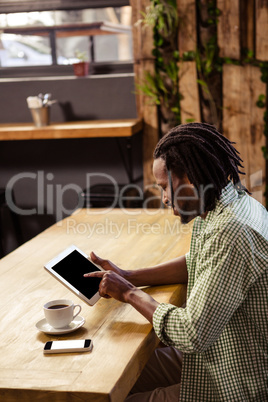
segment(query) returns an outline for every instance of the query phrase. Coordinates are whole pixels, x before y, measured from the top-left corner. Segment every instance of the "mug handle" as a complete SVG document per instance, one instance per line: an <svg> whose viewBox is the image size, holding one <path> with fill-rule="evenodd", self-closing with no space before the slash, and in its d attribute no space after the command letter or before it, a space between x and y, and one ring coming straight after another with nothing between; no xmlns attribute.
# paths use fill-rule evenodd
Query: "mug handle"
<svg viewBox="0 0 268 402"><path fill-rule="evenodd" d="M74 316L73 314L73 319L80 313L82 308L81 305L74 305L73 310L73 312L75 308L78 307L79 309L79 310Z"/></svg>

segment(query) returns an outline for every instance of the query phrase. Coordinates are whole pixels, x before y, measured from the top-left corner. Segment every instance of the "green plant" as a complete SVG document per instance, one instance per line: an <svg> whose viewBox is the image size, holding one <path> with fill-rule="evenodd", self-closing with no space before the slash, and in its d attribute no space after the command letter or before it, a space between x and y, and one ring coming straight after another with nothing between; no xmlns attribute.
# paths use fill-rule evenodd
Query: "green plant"
<svg viewBox="0 0 268 402"><path fill-rule="evenodd" d="M77 59L81 62L87 62L88 60L87 53L85 51L83 52L78 49L75 51L75 55Z"/></svg>
<svg viewBox="0 0 268 402"><path fill-rule="evenodd" d="M198 31L197 47L194 53L194 59L196 63L198 75L198 83L200 86L200 98L202 114L202 120L215 125L219 130L221 127L222 112L221 79L223 60L219 55L219 50L217 42L217 26L221 13L217 6L216 0L206 1L197 1L197 33Z"/></svg>
<svg viewBox="0 0 268 402"><path fill-rule="evenodd" d="M154 57L154 64L155 66L154 73L146 72L143 81L137 84L137 88L147 96L148 96L151 102L159 106L160 114L160 122L162 134L170 128L181 122L180 111L180 101L181 97L179 93L178 84L178 77L179 69L178 65L179 55L177 44L178 18L176 0L152 0L150 5L142 15L142 19L137 23L152 27L153 31L153 47L152 54Z"/></svg>
<svg viewBox="0 0 268 402"><path fill-rule="evenodd" d="M196 0L198 15L197 21L198 37L197 49L185 53L180 58L177 43L177 32L179 28L179 21L176 0L151 0L151 4L142 15L142 19L138 22L152 27L153 31L154 47L152 52L155 62L155 69L153 74L146 71L144 81L137 85L138 89L148 96L152 103L159 106L162 126L162 133L171 126L181 123L181 115L180 102L182 98L178 88L179 62L192 60L196 61L200 91L201 106L203 111L202 120L213 124L220 129L222 117L222 72L223 64L230 64L241 65L250 64L261 68L261 80L266 83L266 88L268 88L268 62L260 62L255 59L254 52L250 49L243 49L241 60L236 60L226 57L220 57L217 41L217 26L221 13L217 6L217 0L210 0L206 2L200 0ZM268 178L268 89L266 89L266 94L260 94L256 106L264 109L264 133L267 142L262 148L263 155L266 160L266 178ZM266 202L268 210L268 188L266 184Z"/></svg>
<svg viewBox="0 0 268 402"><path fill-rule="evenodd" d="M142 23L148 26L150 26L160 34L162 38L166 38L171 35L174 31L174 23L176 28L178 25L178 18L176 5L176 1L160 0L152 0L151 5L146 7L146 11L141 13L144 19L139 20L137 24ZM158 44L161 45L162 43L162 39Z"/></svg>

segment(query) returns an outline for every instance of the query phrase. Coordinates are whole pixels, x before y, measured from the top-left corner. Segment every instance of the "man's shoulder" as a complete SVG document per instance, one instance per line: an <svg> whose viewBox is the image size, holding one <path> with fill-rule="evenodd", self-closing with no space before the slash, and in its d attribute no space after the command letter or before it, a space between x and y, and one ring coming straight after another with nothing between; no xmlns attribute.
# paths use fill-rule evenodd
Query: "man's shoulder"
<svg viewBox="0 0 268 402"><path fill-rule="evenodd" d="M266 209L257 201L247 194L243 194L235 200L222 208L218 208L217 213L214 213L209 222L204 228L203 235L207 238L213 237L218 239L227 243L232 243L236 241L236 239L245 233L252 232L268 241L268 214Z"/></svg>
<svg viewBox="0 0 268 402"><path fill-rule="evenodd" d="M247 194L245 194L236 200L228 205L223 211L223 215L229 227L234 226L240 231L245 228L249 230L255 231L268 240L268 213L264 206L255 199Z"/></svg>

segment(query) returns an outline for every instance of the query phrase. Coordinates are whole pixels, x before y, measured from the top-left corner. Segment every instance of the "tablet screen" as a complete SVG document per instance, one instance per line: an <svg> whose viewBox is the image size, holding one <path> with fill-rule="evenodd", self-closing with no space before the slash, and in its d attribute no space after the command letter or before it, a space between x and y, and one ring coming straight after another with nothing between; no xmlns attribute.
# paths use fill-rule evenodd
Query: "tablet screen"
<svg viewBox="0 0 268 402"><path fill-rule="evenodd" d="M90 272L98 271L99 269L86 258L77 251L75 250L68 255L52 267L55 272L68 282L80 292L90 300L98 291L101 278L84 278L83 275Z"/></svg>

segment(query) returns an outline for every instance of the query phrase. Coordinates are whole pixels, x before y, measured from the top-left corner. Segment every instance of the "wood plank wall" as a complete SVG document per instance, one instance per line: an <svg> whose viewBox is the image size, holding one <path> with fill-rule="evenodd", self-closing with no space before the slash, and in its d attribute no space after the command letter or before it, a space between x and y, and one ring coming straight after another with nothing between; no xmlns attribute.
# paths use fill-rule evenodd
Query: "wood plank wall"
<svg viewBox="0 0 268 402"><path fill-rule="evenodd" d="M138 84L142 82L145 76L146 71L153 73L154 69L154 59L152 55L153 41L152 30L149 28L137 23L142 17L142 13L150 4L150 0L129 0L132 7L132 22L134 62L134 68L136 83ZM158 128L157 107L150 102L141 92L138 92L136 97L137 101L137 106L138 116L142 118L144 122L143 137L143 165L144 187L145 190L153 184L154 180L152 173L152 166L153 162L152 155L159 138L158 133Z"/></svg>
<svg viewBox="0 0 268 402"><path fill-rule="evenodd" d="M265 137L263 134L263 109L256 107L259 94L265 93L265 85L260 78L260 69L249 65L245 66L225 65L223 71L223 130L225 135L232 141L236 142L236 146L239 151L244 162L245 178L240 177L248 189L249 188L255 198L264 204L264 198L265 160L262 153L261 147L265 145Z"/></svg>
<svg viewBox="0 0 268 402"><path fill-rule="evenodd" d="M244 162L246 177L243 182L253 192L253 196L263 203L265 203L264 193L266 180L265 175L266 165L261 148L265 144L263 115L264 111L256 106L259 95L267 93L267 85L260 80L260 68L243 62L243 49L246 48L254 52L254 59L258 61L268 61L268 0L217 0L217 6L221 13L218 20L217 31L217 40L221 58L228 58L229 62L223 65L222 80L222 130L224 135L236 142ZM135 71L137 80L142 79L146 70L152 72L154 68L154 61L151 53L153 45L152 34L148 29L134 23L141 18L141 11L145 11L146 7L150 5L150 0L131 0L133 11L133 24ZM180 63L179 80L179 88L183 98L181 102L181 119L183 123L190 119L197 121L203 120L200 103L200 88L197 83L197 71L195 61ZM144 96L138 94L137 100L139 115L144 118L145 123L143 152L144 156L144 183L146 187L155 181L151 172L153 150L158 138L158 126L156 106L149 103ZM181 56L184 52L195 51L198 45L197 34L197 20L196 16L198 4L205 4L205 0L177 0L177 6L180 23L178 35L178 46Z"/></svg>
<svg viewBox="0 0 268 402"><path fill-rule="evenodd" d="M182 96L181 105L181 119L182 123L186 123L189 119L197 121L201 121L200 111L199 96L197 80L197 76L196 61L188 61L186 62L180 63L179 76L179 90ZM181 58L185 51L186 52L195 50L197 46L196 8L196 4L195 0L177 0L177 6L180 22L178 36L178 47Z"/></svg>
<svg viewBox="0 0 268 402"><path fill-rule="evenodd" d="M222 83L223 87L223 133L230 139L236 143L244 163L246 176L243 180L256 199L265 204L265 199L264 195L266 178L266 163L261 148L265 144L263 110L256 106L259 95L267 93L266 84L261 81L260 68L244 63L240 65L228 64L223 65ZM221 12L218 25L218 45L220 49L220 56L239 61L243 60L243 48L254 51L256 61L268 61L268 0L218 0L218 7Z"/></svg>

